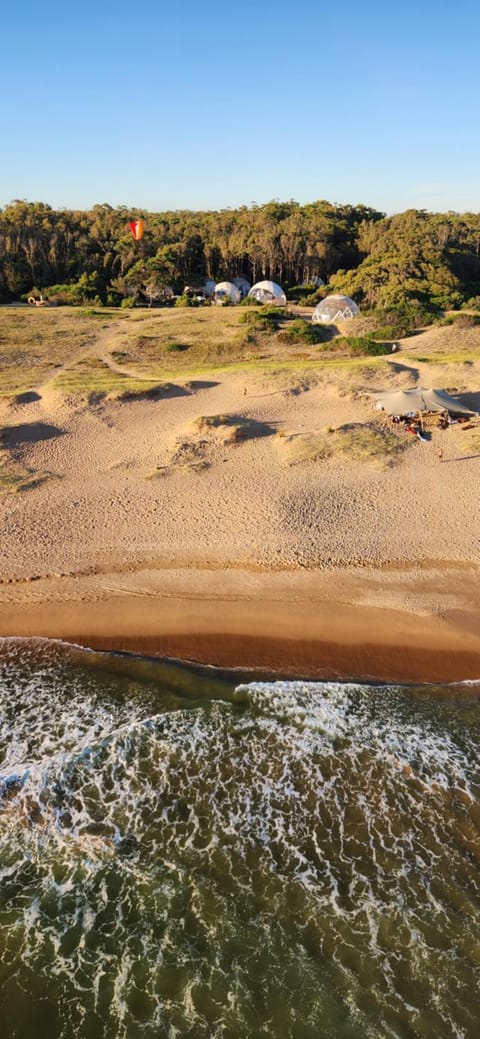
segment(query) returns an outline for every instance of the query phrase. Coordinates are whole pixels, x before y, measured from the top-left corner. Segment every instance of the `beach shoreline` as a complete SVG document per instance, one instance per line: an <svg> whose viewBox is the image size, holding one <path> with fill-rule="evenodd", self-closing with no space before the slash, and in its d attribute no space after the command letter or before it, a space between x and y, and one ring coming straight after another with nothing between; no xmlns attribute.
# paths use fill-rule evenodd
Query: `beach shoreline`
<svg viewBox="0 0 480 1039"><path fill-rule="evenodd" d="M0 498L0 635L56 638L99 649L178 659L219 667L281 673L296 677L411 682L480 680L479 425L476 421L441 431L432 416L425 441L415 440L373 407L377 388L404 390L417 384L459 386L476 407L480 368L461 359L480 350L480 328L456 331L457 364L437 364L453 346L451 328L431 328L401 342L401 355L358 367L357 360L307 364L278 343L266 369L250 362L211 371L203 360L200 379L177 368L151 392L145 381L174 331L180 343L192 329L181 314L140 315L125 325L113 319L32 391L0 400L0 464L4 466ZM237 326L213 310L203 315L200 333L208 344L212 337L237 335ZM135 394L118 391L118 383L132 378L131 364L138 376ZM154 337L149 365L144 366L145 332ZM102 392L92 392L92 372L108 380ZM61 383L61 378L86 378L87 390ZM119 362L126 352L133 357L125 370ZM106 392L112 378L118 392Z"/></svg>
<svg viewBox="0 0 480 1039"><path fill-rule="evenodd" d="M126 652L151 657L174 659L226 669L264 671L297 678L405 682L453 682L480 679L480 641L475 590L477 583L476 568L438 571L434 581L431 571L384 570L269 573L234 570L163 569L146 568L136 572L66 578L54 577L4 586L0 602L0 636L56 638L96 650ZM438 588L442 576L442 600L450 606L440 614L425 593L425 582Z"/></svg>

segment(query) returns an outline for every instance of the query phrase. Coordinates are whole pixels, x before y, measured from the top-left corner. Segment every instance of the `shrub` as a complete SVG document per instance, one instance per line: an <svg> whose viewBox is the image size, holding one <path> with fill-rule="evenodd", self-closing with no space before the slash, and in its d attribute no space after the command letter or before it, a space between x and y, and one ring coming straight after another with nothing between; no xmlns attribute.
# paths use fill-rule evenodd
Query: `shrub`
<svg viewBox="0 0 480 1039"><path fill-rule="evenodd" d="M329 336L327 329L321 325L317 325L300 318L292 320L284 330L279 334L279 339L286 342L317 345L326 341Z"/></svg>
<svg viewBox="0 0 480 1039"><path fill-rule="evenodd" d="M374 340L392 341L402 337L398 335L398 329L396 329L394 325L390 324L373 330L370 334L370 338Z"/></svg>
<svg viewBox="0 0 480 1039"><path fill-rule="evenodd" d="M135 299L132 297L127 297L121 300L120 307L123 309L131 309L135 307Z"/></svg>
<svg viewBox="0 0 480 1039"><path fill-rule="evenodd" d="M314 283L304 285L294 286L286 290L286 296L289 301L306 303L304 304L309 305L306 301L315 296L316 299L319 289L324 289L324 286L317 287Z"/></svg>
<svg viewBox="0 0 480 1039"><path fill-rule="evenodd" d="M263 305L260 310L251 311L247 311L240 316L240 322L249 326L259 331L261 330L268 331L279 322L289 319L290 315L281 308L274 306Z"/></svg>
<svg viewBox="0 0 480 1039"><path fill-rule="evenodd" d="M310 291L302 300L302 304L306 306L310 306L314 307L328 294L328 290L325 286L321 286L313 291Z"/></svg>
<svg viewBox="0 0 480 1039"><path fill-rule="evenodd" d="M385 343L379 342L359 336L351 337L340 337L333 340L329 343L327 348L334 350L340 349L341 350L346 349L354 355L379 356L391 353L390 345Z"/></svg>
<svg viewBox="0 0 480 1039"><path fill-rule="evenodd" d="M461 313L457 314L451 314L446 316L440 323L443 325L452 325L458 328L470 328L478 326L480 323L480 316L471 314Z"/></svg>
<svg viewBox="0 0 480 1039"><path fill-rule="evenodd" d="M386 308L378 308L372 311L369 316L374 318L378 327L372 334L372 338L388 338L378 333L388 330L390 339L402 338L422 327L433 324L439 315L437 310L426 304L411 300L403 303L393 304Z"/></svg>
<svg viewBox="0 0 480 1039"><path fill-rule="evenodd" d="M181 352L189 349L188 345L172 341L165 344L165 350L168 352Z"/></svg>
<svg viewBox="0 0 480 1039"><path fill-rule="evenodd" d="M175 306L180 307L196 307L199 305L199 301L196 298L184 295L177 297L175 302Z"/></svg>
<svg viewBox="0 0 480 1039"><path fill-rule="evenodd" d="M245 307L261 307L262 305L255 297L251 297L247 295L241 300L239 305Z"/></svg>

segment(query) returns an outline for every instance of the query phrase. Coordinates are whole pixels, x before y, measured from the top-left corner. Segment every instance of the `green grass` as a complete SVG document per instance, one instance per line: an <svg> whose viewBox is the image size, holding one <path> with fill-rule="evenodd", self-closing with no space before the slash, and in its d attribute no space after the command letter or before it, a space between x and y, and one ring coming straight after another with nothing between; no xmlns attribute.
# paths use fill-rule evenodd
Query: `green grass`
<svg viewBox="0 0 480 1039"><path fill-rule="evenodd" d="M53 388L67 395L85 395L95 394L120 396L124 394L145 394L152 391L162 380L158 380L154 375L150 378L142 379L137 379L112 371L101 359L90 357L85 358L74 367L63 372L56 377L52 383Z"/></svg>
<svg viewBox="0 0 480 1039"><path fill-rule="evenodd" d="M344 352L351 356L381 356L391 354L391 345L361 336L343 336L332 339L321 348L326 352Z"/></svg>
<svg viewBox="0 0 480 1039"><path fill-rule="evenodd" d="M272 317L265 320L266 330L255 329L255 324L242 324L242 317L261 314L239 308L169 308L126 312L61 307L49 309L0 308L0 396L11 396L37 389L50 379L57 390L70 395L146 393L172 378L186 380L205 375L244 371L266 375L276 372L329 374L330 381L338 371L339 379L357 371L359 388L377 370L380 383L385 357L375 355L385 347L361 337L334 338L322 347L301 339L303 351L292 351L292 342L276 329L285 322L284 329L295 329L298 323L276 309ZM480 351L456 349L450 353L433 351L424 357L419 341L418 353L402 352L407 362L443 365L474 363L480 360ZM124 375L111 370L95 353L98 336L102 351L109 350L113 362L129 371ZM301 322L301 332L311 328L308 322Z"/></svg>
<svg viewBox="0 0 480 1039"><path fill-rule="evenodd" d="M466 362L475 363L480 361L480 348L476 353L469 350L459 353L460 352L449 354L433 353L426 356L421 356L408 352L404 357L408 358L409 362L417 363L438 364L462 364Z"/></svg>
<svg viewBox="0 0 480 1039"><path fill-rule="evenodd" d="M9 396L35 389L59 367L73 359L83 350L90 346L99 332L99 319L74 308L37 309L33 308L0 308L0 396ZM108 324L109 317L108 313L103 316Z"/></svg>

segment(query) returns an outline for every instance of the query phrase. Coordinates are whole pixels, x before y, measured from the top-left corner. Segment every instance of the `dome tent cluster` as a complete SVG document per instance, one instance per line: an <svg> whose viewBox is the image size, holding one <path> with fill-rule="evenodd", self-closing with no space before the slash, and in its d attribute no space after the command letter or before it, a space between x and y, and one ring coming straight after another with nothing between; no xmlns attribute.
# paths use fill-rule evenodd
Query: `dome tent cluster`
<svg viewBox="0 0 480 1039"><path fill-rule="evenodd" d="M269 280L258 282L252 288L246 278L237 277L229 281L224 281L216 284L213 294L214 302L219 303L229 302L237 304L246 296L262 304L271 304L279 306L285 306L287 302L286 296L281 286Z"/></svg>
<svg viewBox="0 0 480 1039"><path fill-rule="evenodd" d="M211 280L205 280L202 289L205 298L210 299L217 304L222 305L227 303L237 305L246 297L263 305L286 306L287 302L286 294L280 285L270 280L263 280L256 283L251 287L247 279L241 276L215 283ZM352 298L341 294L332 294L323 298L316 306L311 319L313 324L322 323L329 324L353 318L360 314L359 307ZM185 292L194 292L190 287L186 287ZM321 279L316 280L322 284Z"/></svg>

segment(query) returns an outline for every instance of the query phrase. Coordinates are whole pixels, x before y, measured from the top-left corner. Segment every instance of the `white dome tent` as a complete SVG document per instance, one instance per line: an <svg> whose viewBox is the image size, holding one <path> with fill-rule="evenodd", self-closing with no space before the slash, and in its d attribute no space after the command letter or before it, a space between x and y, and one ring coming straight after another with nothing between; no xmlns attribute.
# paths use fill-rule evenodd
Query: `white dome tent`
<svg viewBox="0 0 480 1039"><path fill-rule="evenodd" d="M353 318L360 314L360 310L354 300L347 296L339 294L333 294L326 297L318 303L312 316L312 323L332 323L338 320L345 320Z"/></svg>
<svg viewBox="0 0 480 1039"><path fill-rule="evenodd" d="M266 304L273 304L281 306L286 305L287 300L285 294L279 285L271 281L266 280L256 283L250 290L248 294L248 298L255 298L259 303Z"/></svg>
<svg viewBox="0 0 480 1039"><path fill-rule="evenodd" d="M233 283L239 290L241 294L242 298L246 297L250 290L251 286L247 279L242 276L237 276L232 279Z"/></svg>
<svg viewBox="0 0 480 1039"><path fill-rule="evenodd" d="M238 304L242 298L240 290L234 283L225 281L217 284L214 291L214 302L223 304L226 301Z"/></svg>

